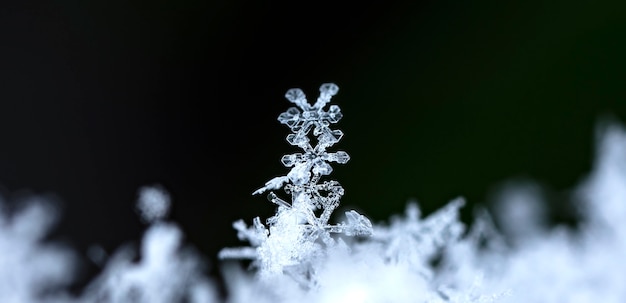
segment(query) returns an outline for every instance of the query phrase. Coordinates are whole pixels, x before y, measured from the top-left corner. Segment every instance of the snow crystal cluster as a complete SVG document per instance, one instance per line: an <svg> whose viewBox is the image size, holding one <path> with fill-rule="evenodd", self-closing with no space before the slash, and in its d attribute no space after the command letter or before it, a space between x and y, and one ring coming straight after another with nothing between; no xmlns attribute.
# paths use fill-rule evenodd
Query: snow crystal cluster
<svg viewBox="0 0 626 303"><path fill-rule="evenodd" d="M51 203L33 197L22 201L16 207L10 208L7 202L0 200L0 302L14 303L31 302L39 302L40 297L50 293L61 297L58 291L70 284L75 273L74 263L76 255L67 247L61 244L44 241L49 229L57 220L55 209Z"/></svg>
<svg viewBox="0 0 626 303"><path fill-rule="evenodd" d="M161 187L154 186L140 188L137 210L144 221L151 224L149 228L144 234L140 250L140 261L134 261L136 252L129 247L124 247L116 252L106 264L101 274L85 289L84 295L79 302L110 303L170 303L174 302L207 303L212 302L215 298L214 288L209 280L203 276L202 270L205 265L201 258L189 247L183 246L183 234L179 227L172 223L164 222L165 217L169 210L169 196Z"/></svg>
<svg viewBox="0 0 626 303"><path fill-rule="evenodd" d="M286 137L289 143L301 148L304 152L282 156L282 163L291 169L287 175L273 178L253 194L283 188L286 193L291 195L291 203L281 199L272 191L267 198L277 205L276 214L267 220L267 228L257 216L249 228L241 219L233 224L240 239L250 242L251 247L225 248L219 253L222 259L251 259L254 276L248 275L248 282L241 282L245 274L229 268L226 275L238 276L236 286L230 288L232 302L290 302L294 301L311 302L411 302L426 300L432 302L487 302L499 296L499 293L481 294L474 283L464 289L455 289L453 284L435 281L437 274L431 263L441 255L444 248L459 241L464 231L464 226L458 218L458 210L465 202L460 198L422 221L417 204L409 204L405 218L396 218L390 226L373 226L369 219L353 210L345 213L347 221L334 225L328 223L332 213L338 206L343 190L337 181L322 181L322 177L333 172L329 162L347 163L349 155L342 151L330 153L325 150L343 137L342 131L329 129L330 124L338 122L342 115L338 105L331 105L327 112L323 108L338 91L336 84L328 83L320 86L320 95L313 105L308 103L301 89L289 89L284 97L299 107L292 107L278 117L279 122L287 125L292 132Z"/></svg>
<svg viewBox="0 0 626 303"><path fill-rule="evenodd" d="M226 295L220 295L217 284L202 271L209 264L185 242L181 229L167 218L171 202L166 190L157 186L141 187L136 207L140 218L148 225L138 252L130 246L122 247L110 256L94 248L90 256L100 262L103 271L79 293L68 291L77 274L78 254L66 245L48 240L47 235L57 219L57 211L48 200L35 198L17 203L0 202L0 302L15 303L139 303L360 302L452 302L557 303L626 302L626 243L626 131L616 123L604 123L598 129L597 153L593 171L572 192L572 206L581 214L575 227L550 223L540 184L512 183L502 188L493 211L479 210L471 224L463 224L458 214L466 201L458 197L428 216L422 216L416 202L408 202L404 214L376 224L355 211L347 211L336 224L331 216L344 192L339 183L328 178L332 170L331 163L345 164L349 159L347 152L327 150L343 137L342 131L330 128L343 117L337 105L326 106L339 90L335 84L323 84L316 102L311 106L300 89L290 89L285 96L295 105L278 117L291 131L286 140L303 152L282 156L282 163L291 170L286 175L271 179L253 194L267 193L277 212L263 223L257 216L249 227L242 219L233 224L240 240L248 242L247 246L223 249L219 254Z"/></svg>
<svg viewBox="0 0 626 303"><path fill-rule="evenodd" d="M350 156L344 151L328 152L327 148L338 142L343 135L342 130L331 130L330 125L339 121L342 116L339 106L333 105L325 112L324 107L337 92L339 88L334 84L323 84L320 89L320 94L313 106L308 103L303 92L299 89L290 89L286 94L286 98L300 108L292 107L280 115L278 120L290 127L292 133L287 136L287 141L291 144L300 147L304 152L282 156L282 163L287 167L292 167L287 175L274 178L253 194L259 194L268 190L284 188L285 192L291 195L290 203L282 199L273 192L269 192L268 199L278 206L276 214L267 220L269 228L265 227L257 216L252 227L247 227L243 221L236 221L234 227L239 231L239 237L250 242L253 248L224 249L220 253L220 258L248 258L255 261L254 265L259 266L259 275L266 279L287 274L302 283L306 287L312 287L316 280L315 275L316 266L320 258L324 258L327 250L337 244L331 233L341 233L351 236L363 236L372 234L372 224L367 218L353 210L346 213L347 221L334 225L328 223L332 213L338 206L344 191L338 182L333 180L321 181L322 176L328 175L333 171L329 162L346 163ZM309 136L313 136L316 144L312 146Z"/></svg>
<svg viewBox="0 0 626 303"><path fill-rule="evenodd" d="M68 246L46 240L47 233L57 219L56 209L49 201L33 198L18 205L15 209L6 207L11 204L0 201L0 272L0 302L7 303L173 303L177 302L200 303L216 302L215 284L202 273L206 262L191 248L183 245L183 234L179 227L173 223L166 222L164 217L169 207L169 198L161 187L146 187L141 189L137 208L138 212L146 222L150 224L144 235L139 253L130 246L121 247L111 257L104 256L104 252L100 250L98 259L106 259L102 272L79 294L73 294L68 288L78 275L78 254Z"/></svg>
<svg viewBox="0 0 626 303"><path fill-rule="evenodd" d="M253 260L251 268L227 267L225 271L230 295L228 302L574 302L622 302L626 299L626 268L620 258L626 253L626 185L626 132L615 123L606 124L598 133L596 167L591 176L576 189L571 207L583 210L578 229L548 224L547 203L540 194L539 185L514 183L503 189L493 214L481 208L468 228L459 218L459 210L465 203L463 198L455 199L439 210L422 219L416 202L408 203L404 216L393 217L388 223L373 224L365 217L355 212L345 213L349 223L340 223L333 227L327 223L344 190L337 190L337 199L328 205L328 196L318 195L320 179L332 170L328 162L346 163L348 157L345 152L327 153L328 143L336 143L344 133L327 127L342 117L338 106L332 106L325 112L323 107L339 89L333 84L323 84L317 102L311 106L299 89L288 90L286 98L297 105L279 116L279 120L294 132L286 137L288 142L303 149L304 153L283 156L282 163L292 169L287 175L272 179L254 194L282 188L292 196L290 204L270 191L268 198L277 205L276 215L267 220L267 226L257 217L250 228L241 219L233 224L240 239L250 242L250 247L224 249L220 255L223 259L236 258ZM339 237L328 232L336 232L360 237ZM317 138L318 146L311 146L310 133ZM324 209L321 216L314 215L319 208Z"/></svg>

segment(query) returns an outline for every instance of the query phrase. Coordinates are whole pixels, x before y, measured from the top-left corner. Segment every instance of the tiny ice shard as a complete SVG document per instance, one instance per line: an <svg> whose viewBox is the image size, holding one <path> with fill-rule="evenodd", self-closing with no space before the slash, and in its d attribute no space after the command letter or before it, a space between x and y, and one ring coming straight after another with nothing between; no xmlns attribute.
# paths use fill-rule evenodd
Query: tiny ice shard
<svg viewBox="0 0 626 303"><path fill-rule="evenodd" d="M372 234L372 224L369 219L355 211L352 210L345 213L348 220L344 233L349 236L368 235Z"/></svg>

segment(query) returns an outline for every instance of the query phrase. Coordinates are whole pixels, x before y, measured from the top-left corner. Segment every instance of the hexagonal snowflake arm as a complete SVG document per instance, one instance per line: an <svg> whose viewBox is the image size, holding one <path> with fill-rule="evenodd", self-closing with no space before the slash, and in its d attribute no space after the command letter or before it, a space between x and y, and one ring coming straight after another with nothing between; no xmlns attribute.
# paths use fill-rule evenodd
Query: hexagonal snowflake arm
<svg viewBox="0 0 626 303"><path fill-rule="evenodd" d="M332 96L336 95L339 89L337 85L333 83L326 83L321 85L319 90L320 94L316 102L313 107L319 109L323 108L330 100Z"/></svg>

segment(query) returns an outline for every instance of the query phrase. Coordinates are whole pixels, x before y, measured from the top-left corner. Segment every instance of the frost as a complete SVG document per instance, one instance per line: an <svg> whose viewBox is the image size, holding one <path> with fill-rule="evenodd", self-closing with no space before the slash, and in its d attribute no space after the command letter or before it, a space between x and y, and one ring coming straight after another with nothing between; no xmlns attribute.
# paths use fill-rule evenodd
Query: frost
<svg viewBox="0 0 626 303"><path fill-rule="evenodd" d="M320 87L320 95L313 105L309 104L303 92L299 89L289 89L284 97L299 107L292 107L278 116L278 121L288 126L292 132L286 138L289 143L302 149L303 153L284 155L281 160L284 166L292 168L287 175L273 178L253 194L260 194L266 191L283 188L286 193L291 195L290 201L286 201L273 192L269 192L268 199L278 207L275 215L267 220L268 227L262 225L259 218L255 218L253 227L248 228L242 221L237 221L234 225L240 239L249 241L252 247L223 249L219 254L220 258L248 258L254 260L254 265L259 268L259 275L267 279L287 273L305 287L313 287L316 279L312 261L325 257L325 249L333 246L337 243L331 234L344 234L348 236L369 236L372 232L372 224L366 217L353 210L346 212L347 221L334 225L329 223L332 213L338 206L344 190L338 182L333 180L322 181L321 177L330 174L333 170L329 162L344 164L349 160L349 155L344 151L330 152L325 150L339 141L343 135L343 131L330 129L330 125L339 121L342 116L339 106L333 105L325 112L324 107L338 91L338 86L328 82Z"/></svg>
<svg viewBox="0 0 626 303"><path fill-rule="evenodd" d="M75 255L67 246L44 240L49 230L57 220L57 212L53 204L41 198L33 196L21 203L14 209L9 209L9 205L0 199L0 302L12 303L35 302L53 302L64 296L64 288L73 282Z"/></svg>
<svg viewBox="0 0 626 303"><path fill-rule="evenodd" d="M218 256L223 259L251 259L254 272L254 279L237 269L229 267L225 272L230 284L230 302L333 302L341 301L356 302L489 302L498 297L498 293L483 295L476 282L462 289L454 289L450 285L460 285L448 281L444 283L437 280L437 272L431 265L445 249L458 243L465 229L458 216L459 208L465 204L462 198L453 201L439 211L422 220L416 203L407 205L406 217L394 219L390 225L373 225L367 217L353 210L345 212L344 220L336 224L328 223L344 192L338 181L321 179L332 172L331 162L343 164L350 159L345 151L330 152L326 150L341 139L344 133L329 126L343 118L339 106L333 105L325 112L324 107L338 91L336 84L323 84L320 89L320 95L315 104L310 105L301 89L289 89L285 98L297 105L280 114L278 120L289 127L292 133L287 136L287 142L302 149L302 153L284 155L281 160L284 166L291 168L287 175L273 178L253 194L258 194L270 191L267 198L277 206L276 214L268 219L265 226L257 216L249 227L241 219L233 224L239 238L250 243L251 247L229 248L223 249ZM292 197L285 201L272 191L282 189Z"/></svg>
<svg viewBox="0 0 626 303"><path fill-rule="evenodd" d="M167 222L162 215L151 217L158 220L151 224L144 235L140 251L136 252L131 245L121 247L108 259L105 252L96 245L89 249L93 257L104 264L103 271L84 290L77 294L73 294L68 289L71 283L75 282L79 266L78 255L66 245L44 240L57 218L57 210L48 200L35 197L16 205L0 202L0 302L13 303L207 303L218 302L214 282L204 275L203 270L207 265L196 251L184 244L183 233L176 224ZM146 207L146 201L164 201L162 197L167 197L167 193L160 187L144 187L141 191L138 208ZM159 213L164 215L165 208L160 208Z"/></svg>
<svg viewBox="0 0 626 303"><path fill-rule="evenodd" d="M0 303L225 303L426 302L487 302L510 303L526 302L619 303L626 301L626 224L626 131L616 123L604 122L598 129L594 170L576 187L570 191L571 205L581 215L572 227L550 222L544 186L527 180L505 182L494 196L495 204L491 212L484 207L476 207L473 221L465 225L459 214L466 201L460 196L433 213L423 216L416 201L409 201L403 214L391 217L389 221L373 223L365 216L353 210L346 211L336 224L330 221L345 191L339 183L328 178L335 164L345 164L350 158L346 152L326 150L341 140L343 133L330 127L343 117L338 105L326 106L339 89L335 84L323 84L315 104L310 105L301 89L290 89L285 97L295 105L279 116L279 121L290 128L287 142L303 151L283 156L281 161L290 172L270 180L253 194L266 193L277 212L264 222L256 216L249 226L243 219L232 223L238 238L249 246L222 249L219 253L226 297L218 297L217 284L205 274L206 263L198 252L186 243L181 228L167 219L171 201L166 190L158 185L139 189L136 210L147 228L137 250L131 243L116 250L110 256L96 243L85 253L102 268L101 273L78 293L68 291L78 268L77 254L68 246L49 238L49 231L56 222L58 211L49 201L36 197L20 203L6 203L0 200ZM243 269L239 260L251 260L251 267Z"/></svg>
<svg viewBox="0 0 626 303"><path fill-rule="evenodd" d="M144 235L139 256L139 261L134 261L135 251L130 247L122 247L109 259L103 271L86 289L80 301L86 303L170 303L177 302L204 303L215 302L215 291L211 281L204 276L203 269L206 265L197 253L191 248L183 245L183 233L177 225L163 221L169 209L169 195L160 187L145 187L140 189L137 207L143 219L152 223Z"/></svg>
<svg viewBox="0 0 626 303"><path fill-rule="evenodd" d="M626 265L622 260L626 252L626 190L626 132L615 123L605 123L599 127L596 159L593 172L574 192L582 215L578 229L560 227L549 229L542 228L528 229L521 239L517 239L515 248L509 251L502 262L503 270L493 277L497 285L511 285L513 295L502 302L624 302L626 298ZM532 208L536 208L537 204L529 204ZM534 209L526 213L538 212ZM508 229L518 230L510 226Z"/></svg>
<svg viewBox="0 0 626 303"><path fill-rule="evenodd" d="M332 171L329 162L345 163L349 158L345 152L325 152L344 134L326 127L342 116L337 106L326 112L321 109L338 90L327 84L328 93L313 106L308 104L303 93L298 89L288 90L287 99L297 105L279 116L279 121L289 126L293 133L287 136L287 142L302 148L305 152L283 156L282 163L292 169L287 175L272 179L254 194L270 191L268 197L277 207L276 214L267 221L267 227L257 217L250 228L241 220L234 224L240 239L249 241L252 247L224 249L221 256L225 258L248 258L253 260L253 269L245 271L230 266L224 271L230 293L229 302L540 302L623 302L626 298L626 268L621 260L626 253L626 168L626 133L614 124L605 124L599 132L597 161L593 172L572 194L573 207L583 210L577 229L548 223L546 204L541 186L532 182L509 182L499 190L493 214L479 207L471 225L467 226L459 219L459 211L466 201L459 197L423 219L416 201L408 203L404 216L393 216L389 223L372 224L367 218L355 212L346 212L343 222L326 229L330 211L315 217L315 210L335 210L343 191L335 181L318 182ZM270 190L281 189L293 196L288 202ZM321 145L312 146L309 134L312 128ZM331 232L338 232L345 236L364 235L368 237L329 237ZM319 197L315 194L323 189L328 195ZM336 199L329 197L336 192Z"/></svg>
<svg viewBox="0 0 626 303"><path fill-rule="evenodd" d="M213 289L208 280L202 275L201 269L204 265L192 250L182 250L182 233L177 226L167 223L157 223L148 229L142 242L141 251L141 259L137 262L133 261L134 253L130 248L120 249L108 262L103 272L87 289L83 301L88 302L137 303L155 303L188 302L198 303L211 302ZM195 293L205 293L204 297L198 297Z"/></svg>
<svg viewBox="0 0 626 303"><path fill-rule="evenodd" d="M384 243L382 254L384 259L391 263L409 267L424 277L432 278L434 274L429 263L445 246L456 243L466 227L459 221L458 212L465 202L462 198L458 198L425 219L419 217L419 208L415 202L409 203L406 210L405 218L395 218L388 227L380 226L376 229L374 240Z"/></svg>

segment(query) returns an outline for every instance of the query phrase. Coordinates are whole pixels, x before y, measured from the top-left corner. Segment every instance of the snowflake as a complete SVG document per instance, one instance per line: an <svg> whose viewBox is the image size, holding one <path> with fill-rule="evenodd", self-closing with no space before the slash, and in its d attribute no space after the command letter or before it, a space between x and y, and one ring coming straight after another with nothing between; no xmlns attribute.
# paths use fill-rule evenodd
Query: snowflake
<svg viewBox="0 0 626 303"><path fill-rule="evenodd" d="M287 175L273 178L252 194L259 194L269 191L268 199L278 206L276 214L267 220L268 227L262 224L258 217L254 219L252 227L248 227L241 219L233 224L238 233L239 239L249 241L252 247L228 248L220 251L220 258L253 259L260 270L260 275L266 277L287 272L305 284L311 281L310 261L324 257L324 248L333 247L337 242L331 234L343 234L349 236L366 236L372 234L372 225L369 219L353 210L346 212L347 221L336 224L328 224L332 213L338 206L344 191L339 182L332 180L322 181L320 177L328 175L333 171L329 162L344 164L351 158L345 151L328 152L327 149L339 141L343 135L342 130L333 130L330 126L342 118L341 109L336 105L331 105L327 111L323 108L338 91L338 86L331 83L321 85L319 97L313 105L309 104L301 89L289 89L284 96L298 107L292 107L278 116L278 121L288 126L292 132L286 138L287 142L302 149L303 153L296 153L282 156L281 163L291 169ZM272 190L282 189L291 196L290 202L279 197Z"/></svg>

